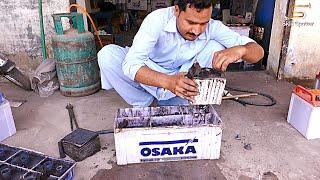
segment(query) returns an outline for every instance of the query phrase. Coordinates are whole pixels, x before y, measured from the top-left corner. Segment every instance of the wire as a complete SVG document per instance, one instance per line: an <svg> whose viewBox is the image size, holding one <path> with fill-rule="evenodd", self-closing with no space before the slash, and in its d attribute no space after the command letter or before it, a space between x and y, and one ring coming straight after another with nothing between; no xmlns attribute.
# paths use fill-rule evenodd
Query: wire
<svg viewBox="0 0 320 180"><path fill-rule="evenodd" d="M245 106L247 105L260 106L272 106L276 104L277 102L275 98L270 95L264 93L258 92L253 91L245 90L239 88L229 87L227 85L225 89L227 90L241 92L252 93L256 93L261 96L263 96L269 99L271 101L267 103L259 103L249 102L244 100L236 99L231 99Z"/></svg>
<svg viewBox="0 0 320 180"><path fill-rule="evenodd" d="M74 7L78 8L83 13L88 17L93 27L95 33L99 41L99 43L102 49L103 47L103 45L98 32L96 27L91 17L86 10L86 9L81 6L77 4L71 4L69 7L69 12L71 12L71 8Z"/></svg>
<svg viewBox="0 0 320 180"><path fill-rule="evenodd" d="M115 132L111 130L99 130L101 131L96 131L96 133L101 134L112 134Z"/></svg>

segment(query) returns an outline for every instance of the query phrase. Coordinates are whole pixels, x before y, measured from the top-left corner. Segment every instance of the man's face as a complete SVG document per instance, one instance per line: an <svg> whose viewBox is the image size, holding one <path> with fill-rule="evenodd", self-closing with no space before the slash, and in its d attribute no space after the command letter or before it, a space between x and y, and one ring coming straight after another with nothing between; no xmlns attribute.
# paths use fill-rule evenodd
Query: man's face
<svg viewBox="0 0 320 180"><path fill-rule="evenodd" d="M189 5L187 5L186 11L180 11L179 7L176 4L175 9L175 15L177 19L177 27L179 32L184 39L191 41L195 40L200 34L204 32L206 28L211 17L212 9L212 7L200 10L193 7Z"/></svg>

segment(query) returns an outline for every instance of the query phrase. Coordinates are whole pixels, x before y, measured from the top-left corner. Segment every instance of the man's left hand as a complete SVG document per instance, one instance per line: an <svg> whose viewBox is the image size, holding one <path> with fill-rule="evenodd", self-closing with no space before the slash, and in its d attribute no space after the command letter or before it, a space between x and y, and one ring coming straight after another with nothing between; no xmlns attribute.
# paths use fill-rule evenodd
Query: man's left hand
<svg viewBox="0 0 320 180"><path fill-rule="evenodd" d="M237 46L230 48L219 51L214 53L213 62L213 68L220 71L226 71L227 68L229 64L237 61L242 58L245 54L246 52L246 48L243 46Z"/></svg>

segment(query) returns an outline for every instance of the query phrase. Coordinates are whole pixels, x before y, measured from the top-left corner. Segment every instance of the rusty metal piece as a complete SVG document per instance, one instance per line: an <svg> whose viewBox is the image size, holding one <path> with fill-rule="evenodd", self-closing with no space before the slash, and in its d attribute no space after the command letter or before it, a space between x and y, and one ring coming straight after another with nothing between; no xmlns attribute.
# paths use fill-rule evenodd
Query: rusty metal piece
<svg viewBox="0 0 320 180"><path fill-rule="evenodd" d="M70 103L68 103L66 107L67 111L68 110L70 121L71 131L72 131L74 130L73 125L73 121L75 124L77 130L79 127L76 119L75 116L73 108L73 105Z"/></svg>

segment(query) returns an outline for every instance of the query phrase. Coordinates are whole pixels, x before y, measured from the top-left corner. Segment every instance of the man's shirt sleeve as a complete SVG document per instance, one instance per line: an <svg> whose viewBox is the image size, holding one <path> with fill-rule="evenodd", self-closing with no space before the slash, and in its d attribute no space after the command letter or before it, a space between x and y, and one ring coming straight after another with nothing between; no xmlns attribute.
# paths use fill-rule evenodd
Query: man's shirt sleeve
<svg viewBox="0 0 320 180"><path fill-rule="evenodd" d="M148 55L153 49L160 35L161 31L163 27L163 22L161 18L161 13L154 11L154 12L148 15L144 20L139 30L134 38L132 46L127 54L125 59L122 65L122 68L125 75L131 79L134 80L137 72L141 67L145 65L145 62L150 60L148 56Z"/></svg>
<svg viewBox="0 0 320 180"><path fill-rule="evenodd" d="M213 21L210 34L211 34L210 39L214 40L218 42L227 48L231 48L231 47L240 45L244 45L250 42L255 42L255 41L246 36L241 35L235 32L226 26L221 22L220 21L212 20Z"/></svg>

